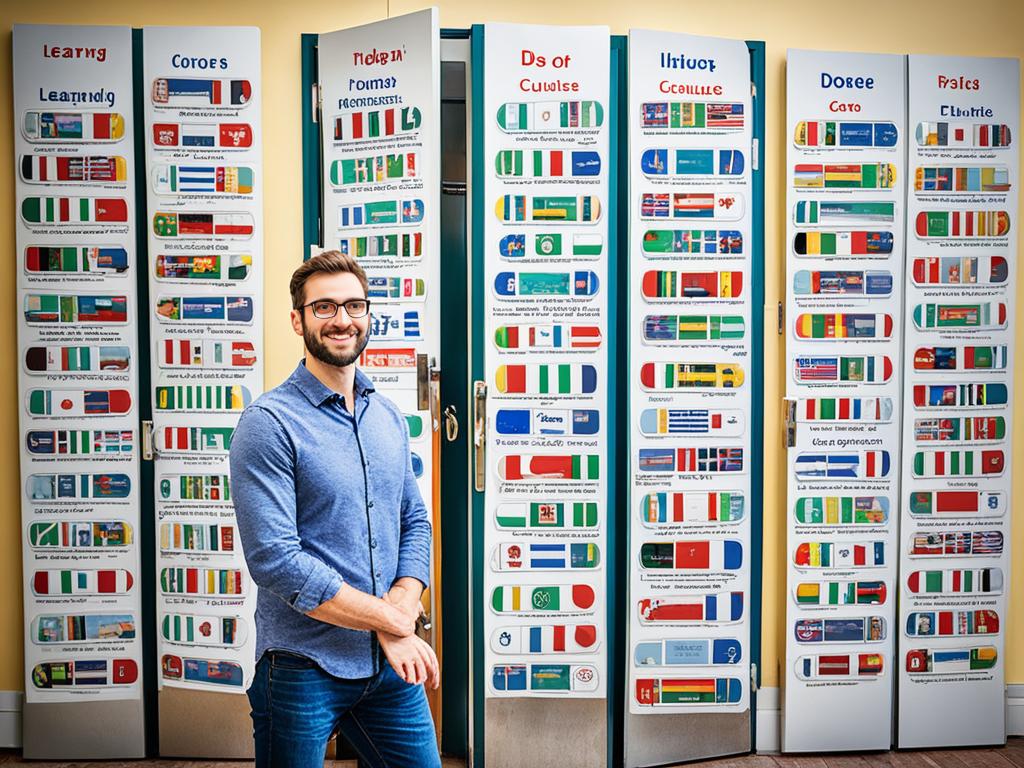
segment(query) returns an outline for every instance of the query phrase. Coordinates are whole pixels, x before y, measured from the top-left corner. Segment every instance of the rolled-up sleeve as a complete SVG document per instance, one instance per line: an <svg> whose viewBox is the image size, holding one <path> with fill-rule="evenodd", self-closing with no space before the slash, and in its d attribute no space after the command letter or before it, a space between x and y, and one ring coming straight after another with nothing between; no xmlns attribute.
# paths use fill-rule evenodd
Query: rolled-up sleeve
<svg viewBox="0 0 1024 768"><path fill-rule="evenodd" d="M396 579L408 576L418 579L426 589L430 584L431 522L420 493L419 487L412 467L411 454L408 449L408 441L406 438L406 453L408 457L403 485L401 513L400 537Z"/></svg>
<svg viewBox="0 0 1024 768"><path fill-rule="evenodd" d="M260 588L270 591L297 611L305 614L332 598L342 586L344 580L336 570L302 548L296 525L295 452L290 440L276 418L265 409L255 406L247 409L240 418L233 437L230 452L231 488L239 534L247 566L254 581Z"/></svg>

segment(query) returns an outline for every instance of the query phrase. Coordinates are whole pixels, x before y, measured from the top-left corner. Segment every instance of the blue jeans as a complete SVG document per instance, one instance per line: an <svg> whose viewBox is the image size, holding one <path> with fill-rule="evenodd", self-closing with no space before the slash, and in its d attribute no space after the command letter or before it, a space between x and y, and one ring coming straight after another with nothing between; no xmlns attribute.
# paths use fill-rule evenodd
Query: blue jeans
<svg viewBox="0 0 1024 768"><path fill-rule="evenodd" d="M294 655L268 651L258 662L253 683L248 691L254 726L256 768L323 768L327 742L334 731L338 729L360 755L360 765L369 768L441 768L432 719L422 685L410 685L401 680L386 661L381 661L381 671L374 677L350 680L340 679L327 674L313 661Z"/></svg>

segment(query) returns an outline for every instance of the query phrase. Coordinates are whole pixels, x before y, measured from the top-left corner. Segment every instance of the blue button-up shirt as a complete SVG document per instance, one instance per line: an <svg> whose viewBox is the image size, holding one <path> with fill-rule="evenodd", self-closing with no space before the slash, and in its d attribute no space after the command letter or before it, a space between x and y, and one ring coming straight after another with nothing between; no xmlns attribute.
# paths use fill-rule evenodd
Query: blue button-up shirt
<svg viewBox="0 0 1024 768"><path fill-rule="evenodd" d="M399 577L414 577L427 586L429 579L431 525L412 470L407 426L403 415L393 403L374 390L369 379L357 370L354 387L355 413L347 411L342 397L324 385L300 363L289 379L253 402L240 416L230 450L231 486L240 538L249 572L259 588L256 611L256 659L269 649L286 650L309 657L330 674L347 679L369 677L378 671L378 645L374 633L343 628L310 618L304 614L333 597L344 583L380 598Z"/></svg>

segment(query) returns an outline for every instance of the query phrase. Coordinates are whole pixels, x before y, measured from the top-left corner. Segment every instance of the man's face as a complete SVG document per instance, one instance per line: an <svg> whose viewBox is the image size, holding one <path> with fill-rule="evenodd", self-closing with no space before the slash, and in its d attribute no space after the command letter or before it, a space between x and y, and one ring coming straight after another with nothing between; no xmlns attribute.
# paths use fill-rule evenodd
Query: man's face
<svg viewBox="0 0 1024 768"><path fill-rule="evenodd" d="M338 307L337 313L333 318L323 319L315 317L312 307L307 306L299 310L292 310L291 317L294 331L302 336L308 353L325 364L338 367L344 367L356 362L368 342L370 318L369 313L360 318L350 318L342 305ZM308 279L305 285L304 304L324 299L341 304L353 299L365 299L366 295L357 277L351 273L344 272L331 274L317 274Z"/></svg>

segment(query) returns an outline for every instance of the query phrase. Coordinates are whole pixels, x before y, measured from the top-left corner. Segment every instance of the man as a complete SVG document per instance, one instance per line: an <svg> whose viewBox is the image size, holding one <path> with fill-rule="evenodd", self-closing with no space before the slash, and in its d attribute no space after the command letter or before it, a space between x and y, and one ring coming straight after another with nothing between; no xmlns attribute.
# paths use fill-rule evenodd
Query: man
<svg viewBox="0 0 1024 768"><path fill-rule="evenodd" d="M329 735L339 728L368 766L440 766L440 762L423 684L439 684L438 662L430 646L414 634L422 592L429 579L431 526L412 471L406 424L403 415L355 366L368 340L370 319L366 275L353 258L333 250L309 259L291 278L292 328L304 341L307 356L284 383L257 399L241 416L231 446L231 483L239 531L249 571L259 588L256 613L256 674L248 693L252 707L257 767L322 768Z"/></svg>

